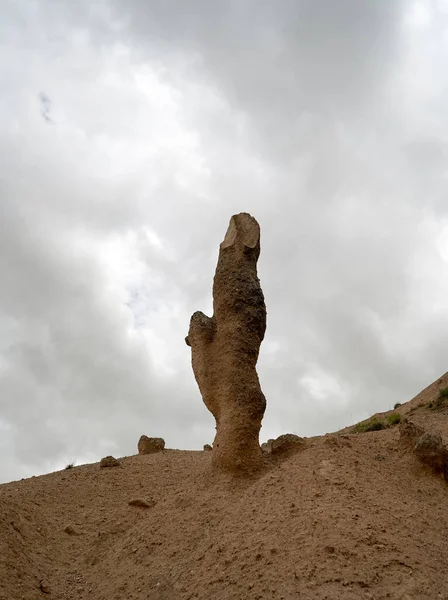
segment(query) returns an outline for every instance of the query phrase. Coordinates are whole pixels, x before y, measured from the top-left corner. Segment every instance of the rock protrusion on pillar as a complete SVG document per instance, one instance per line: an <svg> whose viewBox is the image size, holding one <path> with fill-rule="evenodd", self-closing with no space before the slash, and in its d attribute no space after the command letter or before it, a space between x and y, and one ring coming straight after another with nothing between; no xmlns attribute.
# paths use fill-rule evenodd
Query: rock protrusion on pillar
<svg viewBox="0 0 448 600"><path fill-rule="evenodd" d="M250 473L259 469L263 463L259 440L259 433L266 406L266 401L260 385L256 369L260 346L266 330L266 309L263 294L257 274L257 263L260 252L260 229L256 220L248 213L241 213L232 217L224 240L221 244L213 285L213 316L209 318L201 312L195 312L191 318L189 332L185 342L192 348L192 366L204 403L216 419L216 433L212 453L212 464L218 470L231 472Z"/></svg>

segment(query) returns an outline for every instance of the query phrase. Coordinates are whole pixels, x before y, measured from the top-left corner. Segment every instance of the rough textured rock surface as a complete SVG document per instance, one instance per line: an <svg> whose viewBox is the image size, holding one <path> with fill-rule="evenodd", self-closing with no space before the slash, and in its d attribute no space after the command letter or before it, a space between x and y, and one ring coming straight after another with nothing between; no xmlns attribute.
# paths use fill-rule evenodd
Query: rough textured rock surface
<svg viewBox="0 0 448 600"><path fill-rule="evenodd" d="M261 448L262 452L268 455L272 454L272 443L274 440L275 439L270 439L265 442L261 444Z"/></svg>
<svg viewBox="0 0 448 600"><path fill-rule="evenodd" d="M203 446L203 450L206 451L212 451L212 446L210 444L206 444Z"/></svg>
<svg viewBox="0 0 448 600"><path fill-rule="evenodd" d="M139 440L138 445L138 454L151 454L163 451L165 447L165 442L163 438L152 438L145 436L147 435L142 435Z"/></svg>
<svg viewBox="0 0 448 600"><path fill-rule="evenodd" d="M192 367L204 402L216 419L216 434L213 446L212 465L222 471L248 473L258 470L262 465L262 456L259 444L259 433L267 402L261 389L256 369L260 345L264 337L266 326L266 309L263 294L257 274L257 263L260 252L260 230L257 221L247 213L241 213L232 217L224 240L221 244L213 287L213 301L214 313L211 319L201 312L195 312L192 317L186 343L192 348Z"/></svg>
<svg viewBox="0 0 448 600"><path fill-rule="evenodd" d="M67 525L64 529L64 532L68 534L69 535L79 535L79 534L75 528L71 525Z"/></svg>
<svg viewBox="0 0 448 600"><path fill-rule="evenodd" d="M103 458L102 458L99 464L100 468L105 468L120 467L120 463L117 459L112 456L107 456Z"/></svg>
<svg viewBox="0 0 448 600"><path fill-rule="evenodd" d="M302 438L294 434L283 434L271 442L271 453L275 455L276 454L287 453L291 451L297 451L305 447L305 440Z"/></svg>
<svg viewBox="0 0 448 600"><path fill-rule="evenodd" d="M444 444L441 435L427 432L416 440L414 448L414 453L420 461L430 467L438 473L447 473L448 451Z"/></svg>
<svg viewBox="0 0 448 600"><path fill-rule="evenodd" d="M406 450L413 451L415 442L418 438L424 434L424 429L420 426L411 421L406 419L401 422L399 429L399 441L402 448Z"/></svg>
<svg viewBox="0 0 448 600"><path fill-rule="evenodd" d="M409 420L405 419L400 425L400 429L399 445L407 452L412 452L415 457L422 463L428 466L437 473L443 473L444 477L448 480L448 449L439 433L425 430L425 428Z"/></svg>
<svg viewBox="0 0 448 600"><path fill-rule="evenodd" d="M293 451L297 451L302 449L305 447L306 443L304 439L294 434L281 434L278 438L269 440L261 445L262 452L268 455L273 455L288 454Z"/></svg>
<svg viewBox="0 0 448 600"><path fill-rule="evenodd" d="M43 580L41 580L39 586L40 590L45 594L49 594L51 593L51 589L50 586L47 581Z"/></svg>
<svg viewBox="0 0 448 600"><path fill-rule="evenodd" d="M153 507L155 504L155 502L151 500L152 501L147 501L140 498L136 498L128 502L129 505L141 508L145 508L145 509Z"/></svg>

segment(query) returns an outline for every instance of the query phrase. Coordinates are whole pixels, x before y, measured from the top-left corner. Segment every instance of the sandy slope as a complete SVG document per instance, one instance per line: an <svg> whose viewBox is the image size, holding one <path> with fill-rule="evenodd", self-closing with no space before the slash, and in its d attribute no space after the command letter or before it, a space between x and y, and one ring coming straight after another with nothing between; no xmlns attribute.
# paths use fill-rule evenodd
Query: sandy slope
<svg viewBox="0 0 448 600"><path fill-rule="evenodd" d="M0 486L0 600L52 598L57 599L129 600L222 599L398 599L407 600L448 598L448 483L426 470L399 447L397 426L386 430L360 434L341 433L308 440L307 449L281 460L268 459L265 472L255 480L228 480L211 476L209 452L166 451L156 455L129 457L121 460L121 468L101 469L97 463ZM426 428L441 433L448 443L448 410L431 411L424 405L436 397L440 387L448 387L448 374L398 410ZM148 509L129 505L133 498L147 501Z"/></svg>

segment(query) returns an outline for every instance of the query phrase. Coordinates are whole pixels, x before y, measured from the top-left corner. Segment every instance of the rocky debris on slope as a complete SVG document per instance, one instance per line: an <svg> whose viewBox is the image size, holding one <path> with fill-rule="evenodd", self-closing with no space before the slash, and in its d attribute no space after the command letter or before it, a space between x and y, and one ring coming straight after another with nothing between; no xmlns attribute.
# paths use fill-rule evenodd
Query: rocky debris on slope
<svg viewBox="0 0 448 600"><path fill-rule="evenodd" d="M49 583L45 580L41 580L39 584L39 589L45 594L49 594L51 593L51 589Z"/></svg>
<svg viewBox="0 0 448 600"><path fill-rule="evenodd" d="M437 473L443 473L445 478L448 479L448 449L444 444L442 438L438 433L428 432L422 427L410 421L406 420L400 426L400 445L408 451L412 452L420 462L428 466Z"/></svg>
<svg viewBox="0 0 448 600"><path fill-rule="evenodd" d="M79 535L79 534L72 525L67 525L64 529L64 530L66 534L74 536Z"/></svg>
<svg viewBox="0 0 448 600"><path fill-rule="evenodd" d="M448 473L447 465L448 463L448 451L444 444L440 435L434 433L426 432L416 440L413 451L416 457L423 463L432 468L435 472L444 474L446 479Z"/></svg>
<svg viewBox="0 0 448 600"><path fill-rule="evenodd" d="M203 450L206 451L212 451L212 446L210 444L206 444L203 446Z"/></svg>
<svg viewBox="0 0 448 600"><path fill-rule="evenodd" d="M287 453L294 451L298 451L304 448L306 444L304 439L294 434L281 434L278 438L269 440L261 445L261 448L264 453L270 455L275 455Z"/></svg>
<svg viewBox="0 0 448 600"><path fill-rule="evenodd" d="M163 438L149 437L142 435L139 440L138 445L138 453L142 455L145 454L151 454L163 451L165 447L165 442Z"/></svg>
<svg viewBox="0 0 448 600"><path fill-rule="evenodd" d="M133 506L143 508L150 508L154 506L155 502L151 500L152 501L147 501L140 498L136 498L136 499L131 500L127 503L131 506Z"/></svg>
<svg viewBox="0 0 448 600"><path fill-rule="evenodd" d="M292 450L299 450L305 447L305 440L297 435L288 433L281 435L271 442L271 454L279 454L288 452Z"/></svg>
<svg viewBox="0 0 448 600"><path fill-rule="evenodd" d="M344 448L342 447L348 448L352 447L349 436L348 435L338 434L339 435L326 434L324 437L324 444L334 449Z"/></svg>
<svg viewBox="0 0 448 600"><path fill-rule="evenodd" d="M227 232L220 248L213 286L213 303L214 313L211 319L198 310L191 318L186 344L191 347L193 371L204 402L216 419L216 434L213 446L212 465L219 470L231 472L249 473L260 469L263 463L258 438L266 406L265 397L261 389L256 369L260 345L264 337L266 326L266 309L263 294L257 274L257 263L260 252L260 229L256 220L246 212L231 217Z"/></svg>
<svg viewBox="0 0 448 600"><path fill-rule="evenodd" d="M424 433L424 429L420 426L411 421L406 419L401 422L399 429L399 442L402 448L411 451L413 450L417 437L418 438Z"/></svg>
<svg viewBox="0 0 448 600"><path fill-rule="evenodd" d="M107 456L103 458L102 458L99 465L100 468L106 468L121 467L120 463L117 459L112 456Z"/></svg>

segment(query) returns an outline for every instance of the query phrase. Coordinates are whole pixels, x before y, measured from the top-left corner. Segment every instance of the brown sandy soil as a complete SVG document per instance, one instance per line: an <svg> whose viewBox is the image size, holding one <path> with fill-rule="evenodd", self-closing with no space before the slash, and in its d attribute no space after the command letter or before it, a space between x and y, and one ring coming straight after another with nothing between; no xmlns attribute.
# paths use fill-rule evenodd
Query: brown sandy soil
<svg viewBox="0 0 448 600"><path fill-rule="evenodd" d="M398 443L398 426L361 434L344 432L307 440L306 449L282 459L267 458L265 469L255 480L216 478L210 471L211 453L168 450L158 454L122 458L120 467L100 469L96 463L0 486L0 600L39 599L77 600L276 599L393 599L397 600L448 599L448 486L444 479L419 465ZM426 406L448 382L448 373L397 411L448 441L448 405L435 411ZM144 500L148 507L129 505L131 500Z"/></svg>

